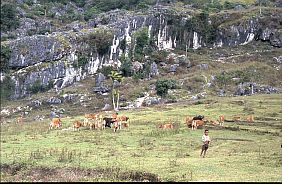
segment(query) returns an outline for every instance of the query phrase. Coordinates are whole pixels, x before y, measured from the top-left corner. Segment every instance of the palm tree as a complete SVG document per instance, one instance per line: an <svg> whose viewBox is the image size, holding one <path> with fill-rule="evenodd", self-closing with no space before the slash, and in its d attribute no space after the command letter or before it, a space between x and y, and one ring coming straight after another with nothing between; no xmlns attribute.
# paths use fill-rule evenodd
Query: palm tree
<svg viewBox="0 0 282 184"><path fill-rule="evenodd" d="M118 72L114 70L112 70L110 74L108 76L111 78L112 82L112 98L114 110L118 111L119 109L119 91L118 86L117 86L113 83L116 81L120 82L119 83L123 81L124 77ZM115 98L116 96L116 100L115 102Z"/></svg>

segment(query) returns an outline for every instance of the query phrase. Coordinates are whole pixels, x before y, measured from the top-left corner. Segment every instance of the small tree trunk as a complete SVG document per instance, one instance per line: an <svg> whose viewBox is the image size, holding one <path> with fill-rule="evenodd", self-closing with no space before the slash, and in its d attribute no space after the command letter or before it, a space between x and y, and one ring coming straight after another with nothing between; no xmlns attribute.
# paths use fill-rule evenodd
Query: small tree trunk
<svg viewBox="0 0 282 184"><path fill-rule="evenodd" d="M119 92L117 92L117 103L115 104L117 104L116 108L118 109L116 109L118 112L119 108Z"/></svg>
<svg viewBox="0 0 282 184"><path fill-rule="evenodd" d="M113 92L112 96L113 106L114 109L116 109L115 104L115 97L114 99L115 94Z"/></svg>

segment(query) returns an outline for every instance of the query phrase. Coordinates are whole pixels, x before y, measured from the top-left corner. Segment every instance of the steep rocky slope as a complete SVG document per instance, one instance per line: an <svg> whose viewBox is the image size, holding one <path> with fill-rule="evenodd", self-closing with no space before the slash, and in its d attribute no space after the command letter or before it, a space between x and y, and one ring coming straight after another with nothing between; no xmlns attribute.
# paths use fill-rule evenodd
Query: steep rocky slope
<svg viewBox="0 0 282 184"><path fill-rule="evenodd" d="M72 2L68 3L64 6L55 6L48 11L54 13L54 19L45 15L42 19L34 17L27 16L27 12L37 8L41 11L43 5L38 2L26 7L24 2L17 1L17 10L21 15L19 27L12 31L1 32L1 85L6 86L10 85L8 99L19 99L40 91L55 90L59 92L65 88L96 74L96 80L92 87L97 87L93 90L102 94L110 92L110 82L106 86L102 82L108 77L97 73L102 72L111 67L115 68L124 67L124 63L131 61L131 70L136 73L141 68L148 68L147 75L140 79L163 78L171 78L171 73L178 74L192 73L197 75L197 68L204 72L214 70L224 59L226 63L232 63L232 49L227 49L229 53L224 54L225 48L232 48L237 47L242 49L240 63L251 54L243 46L248 45L254 45L253 54L247 61L260 62L255 56L256 52L263 55L264 50L271 53L264 59L267 66L277 80L281 80L281 75L272 72L281 70L282 22L282 10L279 6L273 7L251 7L240 9L225 10L218 12L207 13L190 6L181 7L177 4L166 6L158 5L151 7L147 10L130 11L126 10L114 10L93 16L87 21L60 21L56 17L70 9L77 15L86 11ZM278 82L270 84L263 84L273 86L271 92L278 92L282 84ZM204 91L200 89L206 84L201 84L199 89L191 92L195 94ZM141 46L138 42L139 37L141 41L145 37L146 43ZM137 95L132 88L133 95L126 96L129 98ZM212 54L207 54L209 50L215 50ZM235 57L240 55L234 52ZM193 80L189 83L198 83ZM139 46L143 49L138 51ZM196 84L192 87L198 88ZM256 45L261 45L256 49ZM279 5L279 1L275 2Z"/></svg>

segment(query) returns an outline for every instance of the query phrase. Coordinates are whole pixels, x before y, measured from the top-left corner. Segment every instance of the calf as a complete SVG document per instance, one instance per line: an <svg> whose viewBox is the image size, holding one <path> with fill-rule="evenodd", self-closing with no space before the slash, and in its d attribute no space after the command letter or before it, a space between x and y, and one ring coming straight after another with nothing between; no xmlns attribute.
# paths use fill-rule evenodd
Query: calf
<svg viewBox="0 0 282 184"><path fill-rule="evenodd" d="M247 122L249 123L253 123L254 122L254 118L253 115L250 115L250 116L246 118Z"/></svg>
<svg viewBox="0 0 282 184"><path fill-rule="evenodd" d="M16 123L19 124L23 124L23 116L22 115L18 117L17 116Z"/></svg>
<svg viewBox="0 0 282 184"><path fill-rule="evenodd" d="M83 126L83 123L82 122L77 120L77 122L76 120L73 124L73 128L74 132L75 130L79 131L81 126Z"/></svg>
<svg viewBox="0 0 282 184"><path fill-rule="evenodd" d="M219 125L222 126L223 126L224 120L225 120L224 115L220 115L219 118Z"/></svg>
<svg viewBox="0 0 282 184"><path fill-rule="evenodd" d="M59 118L53 118L49 126L49 130L55 128L53 127L58 128L62 126L62 124L61 119Z"/></svg>
<svg viewBox="0 0 282 184"><path fill-rule="evenodd" d="M173 129L173 124L172 123L168 123L166 124L162 124L158 127L160 128L165 129Z"/></svg>
<svg viewBox="0 0 282 184"><path fill-rule="evenodd" d="M95 124L95 128L102 129L102 130L105 129L106 121L102 119L97 119L99 120L96 120Z"/></svg>
<svg viewBox="0 0 282 184"><path fill-rule="evenodd" d="M185 120L185 123L188 127L189 129L192 125L193 118L189 116L187 116Z"/></svg>
<svg viewBox="0 0 282 184"><path fill-rule="evenodd" d="M114 118L104 117L103 119L105 122L105 127L107 127L111 128L111 126L115 121L115 119Z"/></svg>
<svg viewBox="0 0 282 184"><path fill-rule="evenodd" d="M115 133L117 131L119 126L119 122L118 121L114 121L113 124L113 128Z"/></svg>
<svg viewBox="0 0 282 184"><path fill-rule="evenodd" d="M123 124L125 128L125 126L128 127L128 123L129 118L126 116L119 116L121 117L117 117L116 119L118 122L118 127L120 130ZM125 125L126 123L127 125Z"/></svg>
<svg viewBox="0 0 282 184"><path fill-rule="evenodd" d="M212 120L209 122L213 125L219 125L220 123L216 120Z"/></svg>
<svg viewBox="0 0 282 184"><path fill-rule="evenodd" d="M193 116L193 120L203 120L204 118L204 116L203 115L199 115L194 117Z"/></svg>
<svg viewBox="0 0 282 184"><path fill-rule="evenodd" d="M203 120L193 120L194 125L194 129L198 129L197 128L202 126L205 125L205 121ZM192 128L192 130L193 130L193 129Z"/></svg>
<svg viewBox="0 0 282 184"><path fill-rule="evenodd" d="M234 122L239 122L241 119L241 117L239 116L234 116L233 119Z"/></svg>

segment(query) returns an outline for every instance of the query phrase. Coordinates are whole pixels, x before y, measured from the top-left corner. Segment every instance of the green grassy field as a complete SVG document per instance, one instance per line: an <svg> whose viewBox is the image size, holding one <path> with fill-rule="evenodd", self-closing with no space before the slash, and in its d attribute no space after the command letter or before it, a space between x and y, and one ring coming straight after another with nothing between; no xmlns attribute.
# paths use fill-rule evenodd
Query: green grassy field
<svg viewBox="0 0 282 184"><path fill-rule="evenodd" d="M124 129L114 133L112 129L101 130L89 130L85 128L75 132L71 130L65 131L61 130L69 127L75 119L83 119L83 114L71 118L63 117L63 126L58 130L48 130L48 120L37 122L32 121L26 122L22 125L17 125L13 122L1 125L1 181L278 181L282 182L282 150L281 146L282 142L281 134L282 130L282 94L274 94L270 95L259 95L236 97L218 97L208 98L196 103L186 101L173 104L168 104L133 110L122 111L118 113L130 117L130 126L128 130ZM212 141L205 158L200 158L201 138L204 129L190 130L184 124L185 116L193 116L199 114L205 115L209 119L217 119L220 114L224 114L227 120L223 127L208 125L204 128L209 128ZM254 123L227 121L238 115L243 118L252 113L256 119ZM161 130L156 127L160 124L172 120L177 127L172 130Z"/></svg>

